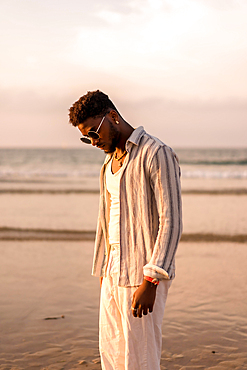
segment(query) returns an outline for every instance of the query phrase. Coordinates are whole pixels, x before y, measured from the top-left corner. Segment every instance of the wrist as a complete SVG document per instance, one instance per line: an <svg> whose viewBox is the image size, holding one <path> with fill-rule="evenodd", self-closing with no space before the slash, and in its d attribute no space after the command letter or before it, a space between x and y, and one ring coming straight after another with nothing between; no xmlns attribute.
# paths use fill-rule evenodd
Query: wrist
<svg viewBox="0 0 247 370"><path fill-rule="evenodd" d="M159 286L159 280L156 278L152 278L148 276L144 276L144 280L153 286L157 287L158 284Z"/></svg>

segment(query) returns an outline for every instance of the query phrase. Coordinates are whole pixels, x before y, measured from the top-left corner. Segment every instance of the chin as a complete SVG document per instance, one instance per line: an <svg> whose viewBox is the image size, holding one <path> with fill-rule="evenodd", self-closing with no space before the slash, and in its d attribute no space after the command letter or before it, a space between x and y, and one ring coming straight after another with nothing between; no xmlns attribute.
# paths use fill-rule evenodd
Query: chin
<svg viewBox="0 0 247 370"><path fill-rule="evenodd" d="M103 149L106 154L113 154L114 153L116 149L115 144L113 147L112 145Z"/></svg>
<svg viewBox="0 0 247 370"><path fill-rule="evenodd" d="M113 154L115 150L108 149L104 149L104 152L107 154Z"/></svg>

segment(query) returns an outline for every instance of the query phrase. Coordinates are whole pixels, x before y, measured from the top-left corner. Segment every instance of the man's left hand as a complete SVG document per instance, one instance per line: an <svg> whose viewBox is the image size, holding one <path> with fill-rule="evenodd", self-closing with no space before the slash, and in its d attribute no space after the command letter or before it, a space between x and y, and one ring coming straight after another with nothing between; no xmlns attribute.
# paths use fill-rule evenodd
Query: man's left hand
<svg viewBox="0 0 247 370"><path fill-rule="evenodd" d="M131 308L133 316L141 318L143 313L144 316L145 315L152 312L154 303L155 302L156 292L157 285L155 285L152 283L144 279L143 282L138 288L133 295L132 303Z"/></svg>

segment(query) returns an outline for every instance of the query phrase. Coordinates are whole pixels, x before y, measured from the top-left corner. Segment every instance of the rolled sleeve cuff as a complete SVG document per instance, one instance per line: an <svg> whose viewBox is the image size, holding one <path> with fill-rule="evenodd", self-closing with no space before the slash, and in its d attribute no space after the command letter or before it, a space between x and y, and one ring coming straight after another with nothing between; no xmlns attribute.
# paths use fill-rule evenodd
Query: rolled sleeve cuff
<svg viewBox="0 0 247 370"><path fill-rule="evenodd" d="M148 264L144 266L143 269L144 276L148 276L152 278L155 278L159 280L164 280L164 279L168 280L170 279L168 273L163 269L157 266L149 264Z"/></svg>

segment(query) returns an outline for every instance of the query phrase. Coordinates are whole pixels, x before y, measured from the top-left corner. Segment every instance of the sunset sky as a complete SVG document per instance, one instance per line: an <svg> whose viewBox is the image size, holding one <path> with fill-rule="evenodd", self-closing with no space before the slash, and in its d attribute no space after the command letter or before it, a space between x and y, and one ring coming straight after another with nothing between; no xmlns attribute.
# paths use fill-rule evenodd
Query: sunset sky
<svg viewBox="0 0 247 370"><path fill-rule="evenodd" d="M0 120L1 124L0 147L72 147L81 146L79 131L68 124L68 107L89 90L100 89L109 95L125 119L134 127L143 125L148 132L157 136L170 146L178 147L247 147L247 0L69 0L0 0L1 53L0 66L1 83L0 87L1 107Z"/></svg>

